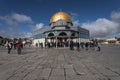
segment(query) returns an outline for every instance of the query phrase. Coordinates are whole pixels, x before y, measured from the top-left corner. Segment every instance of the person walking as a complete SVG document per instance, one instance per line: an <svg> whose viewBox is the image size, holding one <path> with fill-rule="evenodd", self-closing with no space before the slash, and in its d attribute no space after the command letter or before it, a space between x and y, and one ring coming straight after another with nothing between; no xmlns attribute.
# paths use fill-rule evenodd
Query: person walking
<svg viewBox="0 0 120 80"><path fill-rule="evenodd" d="M99 42L97 45L98 49L96 50L100 52L101 48L101 44Z"/></svg>
<svg viewBox="0 0 120 80"><path fill-rule="evenodd" d="M79 42L76 42L77 51L80 51L80 46Z"/></svg>
<svg viewBox="0 0 120 80"><path fill-rule="evenodd" d="M8 54L10 54L12 47L12 43L8 42L7 46L8 50Z"/></svg>
<svg viewBox="0 0 120 80"><path fill-rule="evenodd" d="M85 43L86 50L88 50L88 46L89 46L88 42Z"/></svg>
<svg viewBox="0 0 120 80"><path fill-rule="evenodd" d="M18 55L21 54L22 43L20 41L19 44L18 42L16 46L17 48Z"/></svg>
<svg viewBox="0 0 120 80"><path fill-rule="evenodd" d="M70 50L74 50L74 44L72 40L70 42Z"/></svg>

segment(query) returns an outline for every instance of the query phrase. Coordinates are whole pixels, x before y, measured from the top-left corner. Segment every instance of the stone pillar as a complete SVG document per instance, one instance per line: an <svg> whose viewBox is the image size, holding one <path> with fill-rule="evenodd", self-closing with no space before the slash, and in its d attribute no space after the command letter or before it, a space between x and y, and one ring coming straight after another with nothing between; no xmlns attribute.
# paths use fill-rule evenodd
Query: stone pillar
<svg viewBox="0 0 120 80"><path fill-rule="evenodd" d="M81 40L80 42L80 31L78 34L78 39L80 45Z"/></svg>
<svg viewBox="0 0 120 80"><path fill-rule="evenodd" d="M57 47L57 35L56 37L56 49Z"/></svg>
<svg viewBox="0 0 120 80"><path fill-rule="evenodd" d="M69 32L71 31L67 32L68 38L68 47L70 47L70 43L71 37L71 32Z"/></svg>
<svg viewBox="0 0 120 80"><path fill-rule="evenodd" d="M45 33L45 42L44 45L46 49L47 37L47 33Z"/></svg>
<svg viewBox="0 0 120 80"><path fill-rule="evenodd" d="M46 46L47 40L46 36L45 39L45 43L44 44L46 49L47 44Z"/></svg>
<svg viewBox="0 0 120 80"><path fill-rule="evenodd" d="M70 40L71 40L69 35L68 40L68 45L70 48Z"/></svg>

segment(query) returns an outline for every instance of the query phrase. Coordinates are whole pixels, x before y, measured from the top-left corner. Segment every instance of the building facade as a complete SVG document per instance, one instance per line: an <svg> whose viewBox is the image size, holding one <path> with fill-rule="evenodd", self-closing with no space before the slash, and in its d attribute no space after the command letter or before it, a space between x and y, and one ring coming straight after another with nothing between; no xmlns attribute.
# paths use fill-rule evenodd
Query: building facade
<svg viewBox="0 0 120 80"><path fill-rule="evenodd" d="M72 40L74 43L77 42L81 43L82 42L89 42L89 31L83 28L74 26L70 17L68 14L62 11L55 13L51 18L50 22L49 27L44 27L38 30L34 31L34 45L38 44L36 45L42 44L43 46L43 47L48 43L49 43L55 46L56 47L66 47L64 46L68 47L69 46L69 42Z"/></svg>

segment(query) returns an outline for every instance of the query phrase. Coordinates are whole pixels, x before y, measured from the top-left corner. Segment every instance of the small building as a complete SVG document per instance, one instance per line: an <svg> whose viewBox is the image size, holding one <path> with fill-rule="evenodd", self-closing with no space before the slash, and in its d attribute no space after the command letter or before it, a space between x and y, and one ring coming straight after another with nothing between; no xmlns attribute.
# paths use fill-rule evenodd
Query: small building
<svg viewBox="0 0 120 80"><path fill-rule="evenodd" d="M102 44L120 44L120 38L97 38L93 40L97 41Z"/></svg>

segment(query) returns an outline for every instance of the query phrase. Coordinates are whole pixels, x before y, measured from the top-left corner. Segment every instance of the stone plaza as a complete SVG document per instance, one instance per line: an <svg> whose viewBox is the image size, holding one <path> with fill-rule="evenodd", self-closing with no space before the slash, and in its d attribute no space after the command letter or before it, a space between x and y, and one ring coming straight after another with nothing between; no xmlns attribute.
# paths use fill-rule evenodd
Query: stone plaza
<svg viewBox="0 0 120 80"><path fill-rule="evenodd" d="M101 47L101 51L99 52L95 50L90 49L86 51L85 49L80 49L80 51L74 50L69 50L69 48L63 48L55 49L57 48L43 49L39 48L27 47L23 48L22 53L21 55L18 55L16 50L12 49L11 54L7 54L7 49L1 47L0 50L0 80L120 80L120 45L102 45Z"/></svg>

